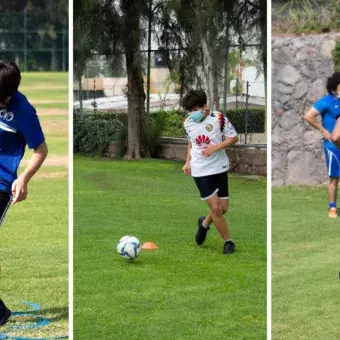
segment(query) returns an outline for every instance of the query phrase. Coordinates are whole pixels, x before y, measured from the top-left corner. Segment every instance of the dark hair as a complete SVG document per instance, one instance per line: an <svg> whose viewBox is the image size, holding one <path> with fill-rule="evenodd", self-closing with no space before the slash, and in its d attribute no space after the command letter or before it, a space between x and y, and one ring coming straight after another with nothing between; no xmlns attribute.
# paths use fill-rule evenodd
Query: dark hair
<svg viewBox="0 0 340 340"><path fill-rule="evenodd" d="M340 72L334 72L332 76L328 78L327 83L327 90L329 94L332 94L337 88L340 83Z"/></svg>
<svg viewBox="0 0 340 340"><path fill-rule="evenodd" d="M187 94L180 100L180 105L186 110L190 111L193 107L197 106L202 107L206 104L207 104L207 97L204 91L202 90L189 90Z"/></svg>
<svg viewBox="0 0 340 340"><path fill-rule="evenodd" d="M17 90L19 86L21 80L21 76L20 71L17 65L13 62L8 61L0 60L0 102L3 102L14 94Z"/></svg>

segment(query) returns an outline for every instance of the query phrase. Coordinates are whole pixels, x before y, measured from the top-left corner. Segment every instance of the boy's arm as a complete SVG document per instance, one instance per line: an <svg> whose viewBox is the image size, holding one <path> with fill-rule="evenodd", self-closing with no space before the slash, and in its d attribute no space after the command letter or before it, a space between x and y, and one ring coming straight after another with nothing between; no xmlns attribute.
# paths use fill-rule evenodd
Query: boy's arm
<svg viewBox="0 0 340 340"><path fill-rule="evenodd" d="M183 172L188 175L191 175L191 168L190 164L191 158L191 152L192 145L190 141L188 143L187 149L186 162L183 168L182 169Z"/></svg>
<svg viewBox="0 0 340 340"><path fill-rule="evenodd" d="M331 138L330 136L331 141L335 143L339 149L340 147L340 116L337 120L336 124L331 134Z"/></svg>
<svg viewBox="0 0 340 340"><path fill-rule="evenodd" d="M13 204L17 203L26 199L27 193L27 185L30 180L40 168L46 158L48 151L47 146L45 142L36 147L32 156L29 164L23 173L14 182L12 186L12 194L14 197Z"/></svg>
<svg viewBox="0 0 340 340"><path fill-rule="evenodd" d="M325 139L329 140L331 139L331 135L329 131L326 130L323 126L316 118L319 114L319 112L313 107L305 114L304 119L304 120L312 126L320 131L323 135Z"/></svg>
<svg viewBox="0 0 340 340"><path fill-rule="evenodd" d="M208 146L204 149L202 151L203 156L208 157L215 152L222 149L226 149L226 148L231 146L237 143L239 139L238 136L234 136L236 137L227 137L225 140L218 144L214 145L210 145Z"/></svg>

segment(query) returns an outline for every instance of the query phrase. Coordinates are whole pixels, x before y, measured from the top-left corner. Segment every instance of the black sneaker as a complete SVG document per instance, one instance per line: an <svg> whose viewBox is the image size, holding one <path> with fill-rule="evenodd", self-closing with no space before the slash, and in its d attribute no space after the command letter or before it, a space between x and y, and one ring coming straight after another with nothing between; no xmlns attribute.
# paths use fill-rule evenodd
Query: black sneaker
<svg viewBox="0 0 340 340"><path fill-rule="evenodd" d="M196 242L198 245L202 245L204 242L206 238L207 233L210 228L204 228L203 225L203 221L206 219L204 218L206 217L202 216L198 218L198 229L196 235Z"/></svg>
<svg viewBox="0 0 340 340"><path fill-rule="evenodd" d="M4 326L10 317L12 313L11 312L5 305L2 301L1 299L0 302L0 326Z"/></svg>
<svg viewBox="0 0 340 340"><path fill-rule="evenodd" d="M223 254L230 254L234 253L234 250L236 246L235 245L233 242L234 241L229 240L231 241L227 241L224 243Z"/></svg>

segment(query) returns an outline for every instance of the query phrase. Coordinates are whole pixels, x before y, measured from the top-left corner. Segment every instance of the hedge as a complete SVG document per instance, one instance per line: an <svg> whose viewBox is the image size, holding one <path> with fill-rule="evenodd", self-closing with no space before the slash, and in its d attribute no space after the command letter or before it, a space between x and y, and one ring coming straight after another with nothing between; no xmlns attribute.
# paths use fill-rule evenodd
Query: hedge
<svg viewBox="0 0 340 340"><path fill-rule="evenodd" d="M74 110L74 152L86 155L102 155L110 141L121 141L121 153L124 154L124 150L127 133L127 118L126 113L85 113L81 114L79 109ZM180 110L165 111L160 110L150 113L149 145L152 156L157 156L160 146L160 137L185 137L185 132L183 126L183 122L187 114ZM265 130L265 110L262 108L248 108L248 111L243 108L231 109L227 111L227 116L235 128L238 133L245 133L245 127L246 117L248 114L248 133L263 133Z"/></svg>

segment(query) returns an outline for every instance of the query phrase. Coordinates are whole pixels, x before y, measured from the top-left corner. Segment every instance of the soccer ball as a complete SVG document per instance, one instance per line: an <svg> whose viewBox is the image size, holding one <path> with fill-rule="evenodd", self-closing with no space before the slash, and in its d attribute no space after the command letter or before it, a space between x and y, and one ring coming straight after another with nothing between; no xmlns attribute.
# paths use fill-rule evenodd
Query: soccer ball
<svg viewBox="0 0 340 340"><path fill-rule="evenodd" d="M117 247L117 251L120 255L122 257L126 259L132 260L138 257L141 251L141 244L140 242L136 237L132 236L123 236L119 241Z"/></svg>

